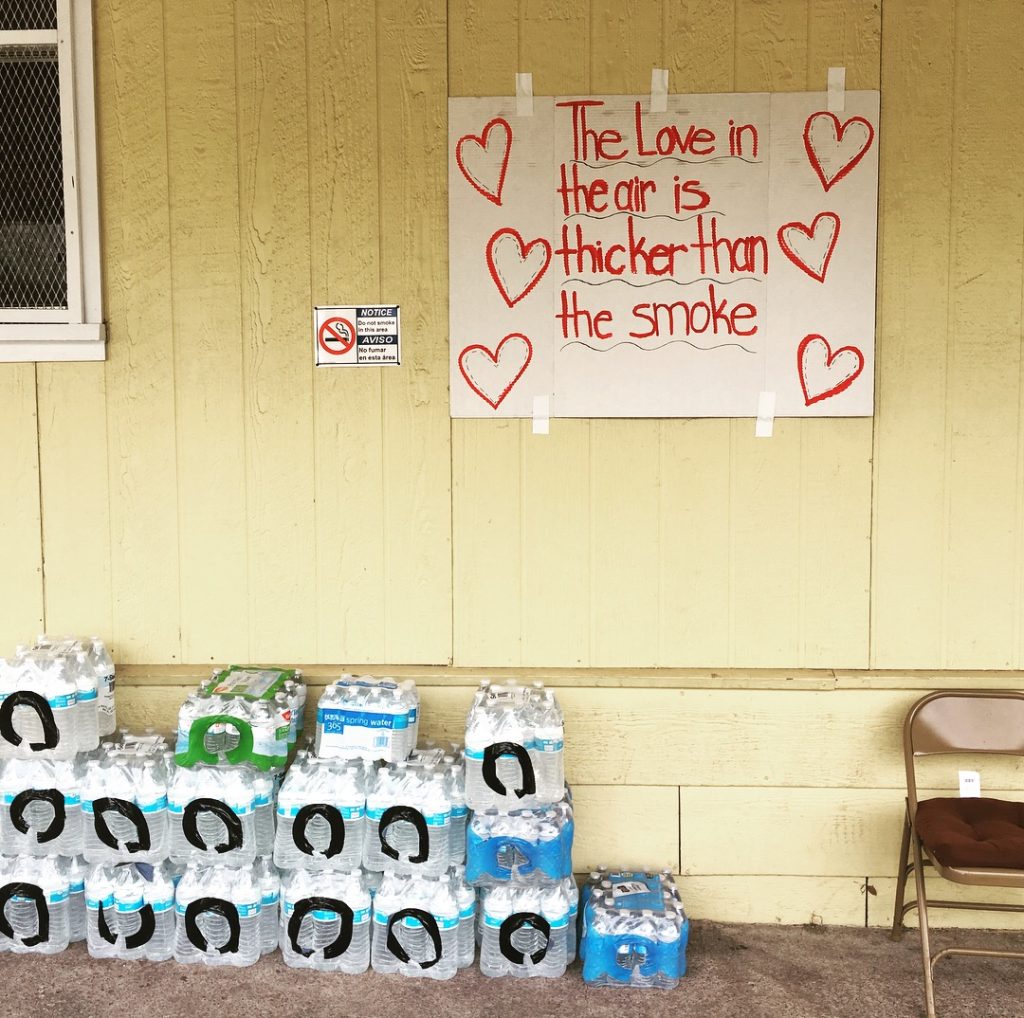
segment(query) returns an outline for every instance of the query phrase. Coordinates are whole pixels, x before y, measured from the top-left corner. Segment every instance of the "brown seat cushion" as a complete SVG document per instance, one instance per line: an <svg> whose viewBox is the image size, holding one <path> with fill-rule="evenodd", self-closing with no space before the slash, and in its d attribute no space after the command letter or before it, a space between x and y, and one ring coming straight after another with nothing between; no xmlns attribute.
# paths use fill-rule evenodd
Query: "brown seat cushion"
<svg viewBox="0 0 1024 1018"><path fill-rule="evenodd" d="M988 798L934 798L918 802L916 829L922 841L934 859L943 866L1024 869L1024 803Z"/></svg>

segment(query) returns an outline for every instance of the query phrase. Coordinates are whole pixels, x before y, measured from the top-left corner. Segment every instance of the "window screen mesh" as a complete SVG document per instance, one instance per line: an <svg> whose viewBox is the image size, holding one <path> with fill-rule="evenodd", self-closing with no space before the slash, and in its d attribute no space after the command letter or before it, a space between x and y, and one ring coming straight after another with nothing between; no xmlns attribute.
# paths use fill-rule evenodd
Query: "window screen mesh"
<svg viewBox="0 0 1024 1018"><path fill-rule="evenodd" d="M0 46L0 307L36 309L66 308L68 303L58 68L56 46Z"/></svg>
<svg viewBox="0 0 1024 1018"><path fill-rule="evenodd" d="M7 31L30 30L52 30L57 28L56 0L0 0L0 30Z"/></svg>

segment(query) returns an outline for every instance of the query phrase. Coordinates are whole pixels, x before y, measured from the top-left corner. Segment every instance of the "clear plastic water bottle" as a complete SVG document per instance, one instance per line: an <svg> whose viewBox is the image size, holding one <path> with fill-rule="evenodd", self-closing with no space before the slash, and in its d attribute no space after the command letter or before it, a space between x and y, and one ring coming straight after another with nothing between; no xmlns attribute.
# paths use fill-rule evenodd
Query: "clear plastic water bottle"
<svg viewBox="0 0 1024 1018"><path fill-rule="evenodd" d="M281 877L272 860L267 855L256 858L254 872L261 890L261 912L260 917L261 939L261 954L267 954L276 951L279 945L278 917L280 905Z"/></svg>
<svg viewBox="0 0 1024 1018"><path fill-rule="evenodd" d="M285 963L292 967L357 974L367 970L370 960L371 894L361 871L343 872L332 870L295 870L285 873L282 879L281 948Z"/></svg>
<svg viewBox="0 0 1024 1018"><path fill-rule="evenodd" d="M254 824L257 856L273 854L275 838L275 815L276 781L272 775L256 770L253 781L255 794L254 805Z"/></svg>
<svg viewBox="0 0 1024 1018"><path fill-rule="evenodd" d="M69 917L69 939L72 943L86 939L85 877L88 870L88 865L82 856L73 856L68 861L69 897L68 913Z"/></svg>
<svg viewBox="0 0 1024 1018"><path fill-rule="evenodd" d="M454 757L445 757L445 761L452 761L448 768L448 790L451 808L450 857L452 863L463 864L466 858L466 844L468 813L468 806L466 801L464 765L454 762Z"/></svg>
<svg viewBox="0 0 1024 1018"><path fill-rule="evenodd" d="M87 752L96 749L99 744L99 726L98 703L99 681L84 649L80 649L67 657L69 671L76 684L76 723L79 751Z"/></svg>
<svg viewBox="0 0 1024 1018"><path fill-rule="evenodd" d="M261 917L262 891L252 866L241 867L189 865L177 884L175 909L177 916L174 957L178 962L214 965L248 966L255 963L261 955L262 941Z"/></svg>
<svg viewBox="0 0 1024 1018"><path fill-rule="evenodd" d="M113 734L117 728L117 718L115 694L115 667L114 662L103 640L96 636L92 636L87 647L89 660L98 682L98 730L101 737Z"/></svg>
<svg viewBox="0 0 1024 1018"><path fill-rule="evenodd" d="M287 680L284 684L283 688L286 695L290 714L289 744L295 745L304 729L304 716L306 700L306 687L305 683L292 680Z"/></svg>
<svg viewBox="0 0 1024 1018"><path fill-rule="evenodd" d="M4 889L5 898L0 907L10 927L11 936L0 930L0 952L55 954L66 949L70 939L69 899L70 895L69 861L58 857L19 856L15 857L0 857L0 888Z"/></svg>
<svg viewBox="0 0 1024 1018"><path fill-rule="evenodd" d="M405 680L400 684L408 709L408 748L411 753L419 745L419 720L420 700L417 688L413 680Z"/></svg>
<svg viewBox="0 0 1024 1018"><path fill-rule="evenodd" d="M543 690L531 701L535 712L533 722L534 733L532 756L536 778L538 799L553 803L562 797L564 789L564 720L562 712L550 690Z"/></svg>
<svg viewBox="0 0 1024 1018"><path fill-rule="evenodd" d="M458 968L471 967L475 959L476 939L475 941L477 899L475 890L464 879L464 866L452 866L448 875L459 909L459 921L457 942Z"/></svg>

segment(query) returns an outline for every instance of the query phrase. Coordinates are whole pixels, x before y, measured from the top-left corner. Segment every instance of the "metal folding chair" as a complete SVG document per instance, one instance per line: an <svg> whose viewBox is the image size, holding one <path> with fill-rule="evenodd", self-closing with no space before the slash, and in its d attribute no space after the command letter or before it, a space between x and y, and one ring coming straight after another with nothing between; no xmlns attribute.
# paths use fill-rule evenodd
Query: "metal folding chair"
<svg viewBox="0 0 1024 1018"><path fill-rule="evenodd" d="M959 884L1024 888L1024 803L987 798L938 797L917 801L916 758L936 754L992 754L1024 756L1024 692L997 690L953 690L931 693L914 704L905 720L903 737L907 784L906 815L900 855L892 933L894 941L902 936L906 914L918 909L927 1017L936 1018L933 981L935 964L944 957L955 955L1024 958L1024 952L950 948L930 953L928 907L1024 913L1024 904L927 900L924 868L929 865L937 875ZM907 879L913 872L917 899L905 902Z"/></svg>

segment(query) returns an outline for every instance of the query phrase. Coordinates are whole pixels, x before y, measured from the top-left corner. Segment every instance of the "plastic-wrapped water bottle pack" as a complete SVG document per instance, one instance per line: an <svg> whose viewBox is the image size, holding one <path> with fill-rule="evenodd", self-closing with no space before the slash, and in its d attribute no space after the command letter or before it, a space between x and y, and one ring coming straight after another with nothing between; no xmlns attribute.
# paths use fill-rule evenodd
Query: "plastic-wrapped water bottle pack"
<svg viewBox="0 0 1024 1018"><path fill-rule="evenodd" d="M297 741L303 726L306 689L298 670L231 666L215 673L184 701L179 711L175 752L178 764L187 767L202 763L250 764L262 770L282 770L286 765L290 749Z"/></svg>
<svg viewBox="0 0 1024 1018"><path fill-rule="evenodd" d="M73 856L83 851L83 826L79 777L73 761L16 758L0 762L0 853L8 855Z"/></svg>
<svg viewBox="0 0 1024 1018"><path fill-rule="evenodd" d="M251 865L257 856L273 852L274 828L271 781L257 769L246 765L219 767L200 765L193 768L174 767L167 791L170 859L180 864L208 862L239 866Z"/></svg>
<svg viewBox="0 0 1024 1018"><path fill-rule="evenodd" d="M264 941L263 886L254 866L236 867L221 865L189 865L177 885L175 910L177 919L173 957L180 963L200 963L213 966L224 965L242 967L254 964L261 956ZM277 906L272 906L273 927L277 927Z"/></svg>
<svg viewBox="0 0 1024 1018"><path fill-rule="evenodd" d="M574 827L572 807L567 799L540 809L502 812L491 810L474 813L469 824L467 839L467 879L475 886L493 886L508 882L519 884L539 884L561 881L571 876Z"/></svg>
<svg viewBox="0 0 1024 1018"><path fill-rule="evenodd" d="M414 682L362 676L343 675L338 681L326 687L318 703L315 746L317 757L360 758L395 762L407 759L418 743L419 696Z"/></svg>
<svg viewBox="0 0 1024 1018"><path fill-rule="evenodd" d="M58 640L42 635L33 648L19 646L11 659L0 659L0 758L31 758L72 759L76 753L97 748L100 736L113 732L116 723L113 662L102 641L97 638L85 641L68 638Z"/></svg>
<svg viewBox="0 0 1024 1018"><path fill-rule="evenodd" d="M86 939L90 957L161 961L173 957L175 933L174 901L176 885L182 870L165 862L155 866L140 864L100 864L90 867L84 878L86 917Z"/></svg>
<svg viewBox="0 0 1024 1018"><path fill-rule="evenodd" d="M66 949L71 938L72 861L63 857L0 856L0 952L55 954Z"/></svg>
<svg viewBox="0 0 1024 1018"><path fill-rule="evenodd" d="M370 768L366 789L366 826L362 864L369 870L402 873L418 873L424 876L441 876L452 863L461 862L464 845L452 842L453 790L458 788L460 773L454 762L450 767L416 759Z"/></svg>
<svg viewBox="0 0 1024 1018"><path fill-rule="evenodd" d="M569 877L554 884L528 886L506 883L489 887L482 892L480 903L480 971L486 976L559 977L576 957L576 927L578 892L574 879Z"/></svg>
<svg viewBox="0 0 1024 1018"><path fill-rule="evenodd" d="M79 767L81 805L83 816L83 855L91 863L145 862L158 863L167 858L169 846L167 795L174 768L171 755L162 740L153 744L136 744L129 748L105 744L97 751L82 758Z"/></svg>
<svg viewBox="0 0 1024 1018"><path fill-rule="evenodd" d="M364 874L359 868L347 871L294 869L283 874L281 885L280 945L285 963L293 968L306 968L355 974L366 971L370 963L371 890Z"/></svg>
<svg viewBox="0 0 1024 1018"><path fill-rule="evenodd" d="M467 719L465 748L467 801L471 810L533 808L561 801L564 794L564 718L555 696L539 682L527 687L512 680L501 686L494 686L484 680L475 694Z"/></svg>
<svg viewBox="0 0 1024 1018"><path fill-rule="evenodd" d="M273 851L275 864L281 868L350 871L360 866L362 861L366 811L366 775L361 761L319 760L300 749L288 771L277 797L277 828Z"/></svg>
<svg viewBox="0 0 1024 1018"><path fill-rule="evenodd" d="M385 872L373 900L371 964L375 971L442 980L452 978L462 963L472 964L472 953L467 950L468 931L472 928L468 915L464 920L461 913L468 912L468 891L461 888L461 877L457 871L435 878ZM459 928L466 922L466 933Z"/></svg>
<svg viewBox="0 0 1024 1018"><path fill-rule="evenodd" d="M583 921L580 945L584 981L590 984L673 989L686 971L686 952L690 925L670 870L659 873L649 871L593 872L582 890Z"/></svg>

